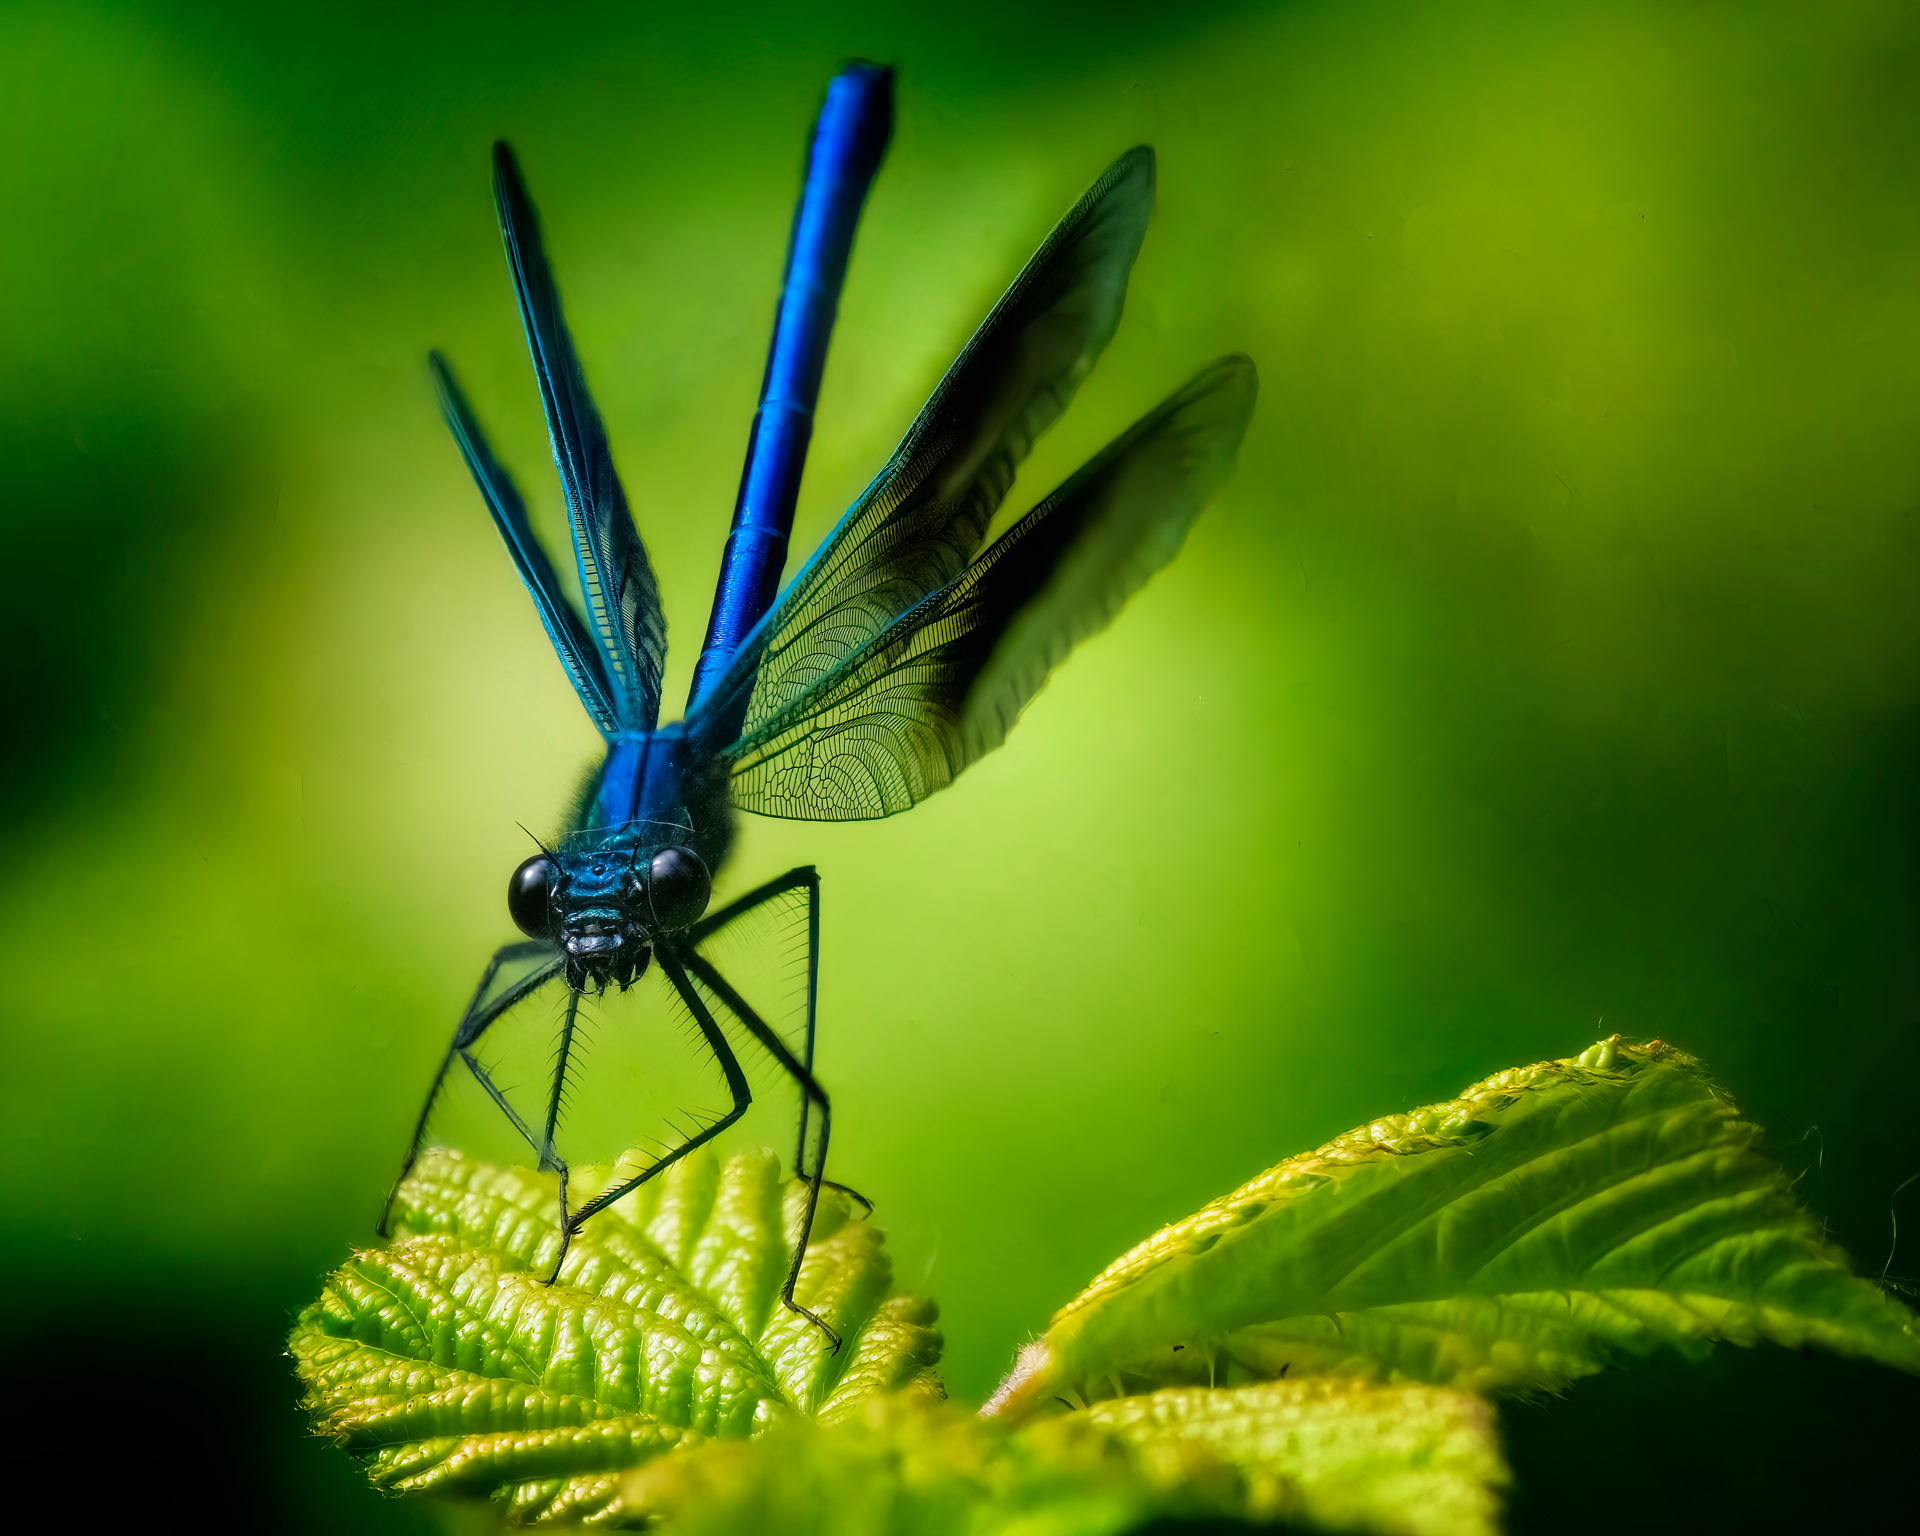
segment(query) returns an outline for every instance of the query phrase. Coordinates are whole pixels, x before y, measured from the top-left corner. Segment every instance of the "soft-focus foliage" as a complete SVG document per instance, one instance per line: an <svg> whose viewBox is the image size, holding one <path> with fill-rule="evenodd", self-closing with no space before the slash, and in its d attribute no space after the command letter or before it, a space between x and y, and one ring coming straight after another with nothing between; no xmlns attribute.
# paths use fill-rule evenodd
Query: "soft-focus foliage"
<svg viewBox="0 0 1920 1536"><path fill-rule="evenodd" d="M1064 1394L1087 1402L1174 1382L1231 1383L1326 1372L1394 1382L1422 1381L1492 1392L1558 1387L1617 1358L1669 1345L1698 1354L1716 1340L1822 1346L1920 1373L1920 1336L1913 1313L1852 1271L1756 1143L1759 1135L1691 1057L1657 1041L1638 1047L1612 1036L1577 1057L1496 1073L1450 1101L1374 1121L1278 1166L1134 1248L1058 1314L996 1398L997 1410L1021 1418Z"/></svg>
<svg viewBox="0 0 1920 1536"><path fill-rule="evenodd" d="M859 493L1006 278L1098 169L1131 143L1156 146L1161 194L1115 343L1013 493L1026 506L1210 355L1247 350L1263 391L1237 474L1168 568L1057 673L996 754L902 818L851 828L748 820L721 899L805 861L825 879L819 1065L835 1106L833 1172L876 1200L903 1288L943 1302L943 1377L970 1402L992 1391L1020 1340L1139 1237L1366 1116L1435 1100L1588 1027L1684 1040L1776 1135L1837 1239L1872 1272L1889 1257L1891 1192L1920 1164L1920 196L1920 9L1909 0L977 0L960 7L881 1L7 0L0 25L0 577L8 877L0 887L0 1111L10 1359L89 1478L102 1381L165 1381L183 1422L220 1425L234 1526L421 1536L428 1522L302 1431L272 1353L290 1316L369 1227L459 1010L506 921L503 881L562 806L595 742L432 403L425 350L446 348L557 544L562 508L489 202L488 145L511 140L538 195L587 369L664 588L676 700L702 633L765 353L807 124L829 73L851 53L899 65L898 131L856 245L803 490L797 557ZM1755 1350L1707 1368L1587 1377L1555 1410L1510 1413L1541 1532L1698 1531L1752 1516L1846 1524L1845 1501L1898 1493L1920 1382L1825 1356ZM727 1101L710 1074L662 1084L689 1054L659 1008L599 1036L570 1124L595 1162ZM519 1156L476 1087L438 1131L478 1155ZM130 1484L170 1486L179 1447L131 1436L113 1454ZM1916 1274L1920 1184L1900 1195L1892 1276ZM787 1141L787 1106L762 1102L737 1146Z"/></svg>
<svg viewBox="0 0 1920 1536"><path fill-rule="evenodd" d="M301 1316L291 1344L321 1431L369 1460L372 1479L382 1489L494 1494L523 1519L604 1517L618 1510L619 1471L680 1445L708 1437L737 1438L795 1411L831 1419L876 1389L939 1394L931 1306L888 1294L891 1272L876 1229L848 1219L843 1197L826 1190L796 1294L843 1336L837 1353L818 1330L779 1304L799 1190L780 1181L772 1155L741 1154L722 1168L711 1155L695 1153L591 1222L570 1246L556 1285L546 1285L558 1247L558 1206L551 1180L436 1151L404 1187L397 1214L403 1236L386 1250L362 1253L331 1277L324 1296ZM582 1200L608 1181L590 1170L573 1187Z"/></svg>

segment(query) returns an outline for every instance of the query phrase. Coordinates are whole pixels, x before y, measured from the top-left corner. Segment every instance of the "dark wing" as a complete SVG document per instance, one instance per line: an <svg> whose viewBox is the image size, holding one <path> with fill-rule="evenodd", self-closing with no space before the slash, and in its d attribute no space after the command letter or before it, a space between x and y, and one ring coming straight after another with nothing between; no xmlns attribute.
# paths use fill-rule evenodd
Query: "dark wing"
<svg viewBox="0 0 1920 1536"><path fill-rule="evenodd" d="M531 529L523 499L505 469L499 465L442 355L436 352L428 357L442 411L522 578L534 600L540 619L585 708L603 733L612 734L619 727L599 653L576 611L565 597L552 563Z"/></svg>
<svg viewBox="0 0 1920 1536"><path fill-rule="evenodd" d="M952 781L966 766L1001 743L1022 708L1075 643L1105 626L1132 593L1176 554L1194 517L1227 475L1251 414L1258 383L1251 359L1236 355L1216 362L1126 432L985 551L958 579L909 610L743 737L733 751L732 797L736 806L763 814L806 820L864 819L897 813Z"/></svg>
<svg viewBox="0 0 1920 1536"><path fill-rule="evenodd" d="M913 606L955 580L967 566L1034 439L1059 416L1118 325L1127 279L1153 206L1154 160L1151 149L1139 146L1113 163L1046 240L956 359L887 464L741 645L728 669L691 712L689 728L708 750L725 754L735 738L762 738L771 722Z"/></svg>
<svg viewBox="0 0 1920 1536"><path fill-rule="evenodd" d="M603 425L589 394L540 241L537 220L508 147L500 142L494 149L496 203L523 323L543 400L555 463L564 485L581 582L593 634L597 640L619 729L650 731L657 725L666 633L656 583L613 465Z"/></svg>

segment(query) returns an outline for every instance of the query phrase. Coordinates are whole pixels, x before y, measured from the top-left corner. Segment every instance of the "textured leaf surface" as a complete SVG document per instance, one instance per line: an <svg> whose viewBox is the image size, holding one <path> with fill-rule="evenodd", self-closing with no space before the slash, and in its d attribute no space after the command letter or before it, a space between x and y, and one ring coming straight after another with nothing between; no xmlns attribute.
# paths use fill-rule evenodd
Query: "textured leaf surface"
<svg viewBox="0 0 1920 1536"><path fill-rule="evenodd" d="M715 1439L740 1439L788 1417L838 1418L878 1390L938 1396L931 1305L889 1295L890 1271L880 1234L825 1191L796 1294L846 1340L836 1355L819 1332L778 1303L798 1207L771 1154L742 1154L724 1165L696 1154L589 1222L574 1239L556 1285L544 1285L559 1247L558 1208L552 1178L435 1151L402 1189L394 1244L355 1255L299 1319L290 1342L319 1430L365 1458L376 1487L494 1495L521 1520L617 1518L622 1472L668 1451ZM606 1184L606 1171L575 1171L576 1204Z"/></svg>
<svg viewBox="0 0 1920 1536"><path fill-rule="evenodd" d="M1499 1491L1509 1481L1490 1404L1478 1395L1442 1387L1380 1385L1349 1377L1320 1376L1235 1388L1167 1389L1095 1404L1085 1416L1160 1467L1163 1482L1211 1458L1234 1473L1236 1513L1255 1520L1280 1519L1325 1529L1406 1533L1410 1536L1475 1536L1498 1529Z"/></svg>
<svg viewBox="0 0 1920 1536"><path fill-rule="evenodd" d="M1486 1401L1470 1394L1430 1387L1389 1387L1321 1378L1238 1389L1161 1391L1015 1429L944 1405L871 1397L844 1423L828 1428L796 1418L748 1444L711 1442L691 1454L649 1462L626 1479L623 1508L628 1519L650 1517L661 1536L1062 1536L1118 1536L1158 1517L1211 1515L1417 1536L1484 1536L1493 1529L1504 1471Z"/></svg>
<svg viewBox="0 0 1920 1536"><path fill-rule="evenodd" d="M1451 1101L1376 1121L1278 1166L1136 1247L1058 1313L988 1408L1019 1419L1063 1401L1089 1403L1173 1383L1226 1385L1319 1373L1493 1391L1550 1388L1601 1368L1611 1357L1669 1346L1696 1353L1717 1340L1813 1344L1920 1372L1920 1336L1912 1313L1851 1270L1795 1199L1781 1170L1755 1148L1758 1134L1692 1058L1657 1042L1635 1047L1614 1036L1577 1057L1497 1073Z"/></svg>

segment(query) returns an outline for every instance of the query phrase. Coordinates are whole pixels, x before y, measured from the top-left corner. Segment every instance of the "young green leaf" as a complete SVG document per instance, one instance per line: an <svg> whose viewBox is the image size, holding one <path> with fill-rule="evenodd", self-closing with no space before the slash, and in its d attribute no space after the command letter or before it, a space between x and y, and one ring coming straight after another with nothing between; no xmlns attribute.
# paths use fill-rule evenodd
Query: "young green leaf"
<svg viewBox="0 0 1920 1536"><path fill-rule="evenodd" d="M1498 1485L1506 1481L1488 1404L1474 1395L1432 1387L1386 1387L1320 1377L1230 1390L1168 1390L1014 1428L941 1404L876 1395L839 1426L784 1420L750 1443L710 1442L681 1455L656 1459L627 1476L622 1516L647 1519L659 1536L1120 1536L1158 1518L1220 1516L1415 1536L1487 1536L1494 1528Z"/></svg>
<svg viewBox="0 0 1920 1536"><path fill-rule="evenodd" d="M1234 1388L1173 1388L1095 1403L1083 1417L1112 1434L1160 1473L1158 1481L1168 1492L1206 1480L1195 1475L1210 1458L1233 1473L1233 1513L1257 1521L1280 1520L1331 1531L1393 1532L1401 1536L1483 1536L1498 1529L1501 1490L1509 1480L1490 1404L1476 1394L1432 1386L1385 1386L1350 1377L1319 1376ZM1071 1423L1073 1415L1044 1423Z"/></svg>
<svg viewBox="0 0 1920 1536"><path fill-rule="evenodd" d="M574 1239L556 1285L545 1284L559 1246L557 1197L552 1179L434 1151L403 1187L396 1212L400 1236L388 1249L357 1253L299 1319L289 1342L320 1432L365 1458L378 1488L493 1495L520 1521L617 1517L623 1472L667 1451L712 1439L736 1439L795 1415L834 1420L877 1391L940 1396L932 1305L889 1295L890 1269L878 1231L849 1217L837 1192L825 1191L795 1295L842 1335L841 1351L777 1300L801 1206L770 1153L740 1155L725 1164L698 1153L591 1220ZM612 1170L575 1170L575 1203L606 1186Z"/></svg>
<svg viewBox="0 0 1920 1536"><path fill-rule="evenodd" d="M1015 1419L1167 1385L1227 1385L1321 1372L1391 1382L1429 1382L1485 1392L1551 1388L1601 1368L1611 1356L1669 1345L1694 1354L1717 1340L1812 1344L1920 1372L1920 1336L1913 1313L1850 1271L1727 1098L1690 1056L1656 1042L1636 1047L1614 1037L1573 1058L1495 1074L1452 1101L1376 1121L1285 1162L1127 1253L1057 1314L986 1409Z"/></svg>

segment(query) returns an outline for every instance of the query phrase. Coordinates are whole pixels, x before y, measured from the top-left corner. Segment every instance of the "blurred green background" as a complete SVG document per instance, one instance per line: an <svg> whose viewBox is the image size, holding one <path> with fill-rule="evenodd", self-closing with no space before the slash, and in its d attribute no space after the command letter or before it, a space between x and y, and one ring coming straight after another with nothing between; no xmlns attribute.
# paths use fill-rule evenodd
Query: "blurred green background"
<svg viewBox="0 0 1920 1536"><path fill-rule="evenodd" d="M345 1457L305 1438L279 1342L290 1315L368 1226L458 1006L505 924L503 878L568 793L594 741L432 406L422 354L446 347L545 519L560 506L490 212L486 145L510 137L540 202L575 330L663 584L683 697L755 396L805 130L831 68L854 53L898 64L897 133L855 253L795 541L808 548L873 470L1003 281L1109 157L1143 139L1161 152L1161 199L1117 342L1015 491L1021 508L1212 354L1251 351L1265 388L1238 475L1173 566L1060 672L1002 751L902 820L831 828L748 820L726 890L810 860L826 877L822 1068L840 1109L834 1171L875 1198L904 1282L943 1301L953 1391L976 1401L1050 1311L1122 1248L1273 1161L1366 1119L1615 1031L1666 1037L1705 1057L1780 1145L1838 1240L1871 1272L1888 1256L1892 1190L1920 1166L1913 1102L1920 1047L1920 11L1907 4L992 4L246 5L0 5L0 626L4 626L6 1341L14 1388L67 1450L217 1522L307 1530L426 1530L430 1516L372 1498ZM1659 1364L1510 1412L1521 1530L1749 1528L1865 1509L1911 1450L1914 1384L1827 1359L1731 1353L1702 1369Z"/></svg>

